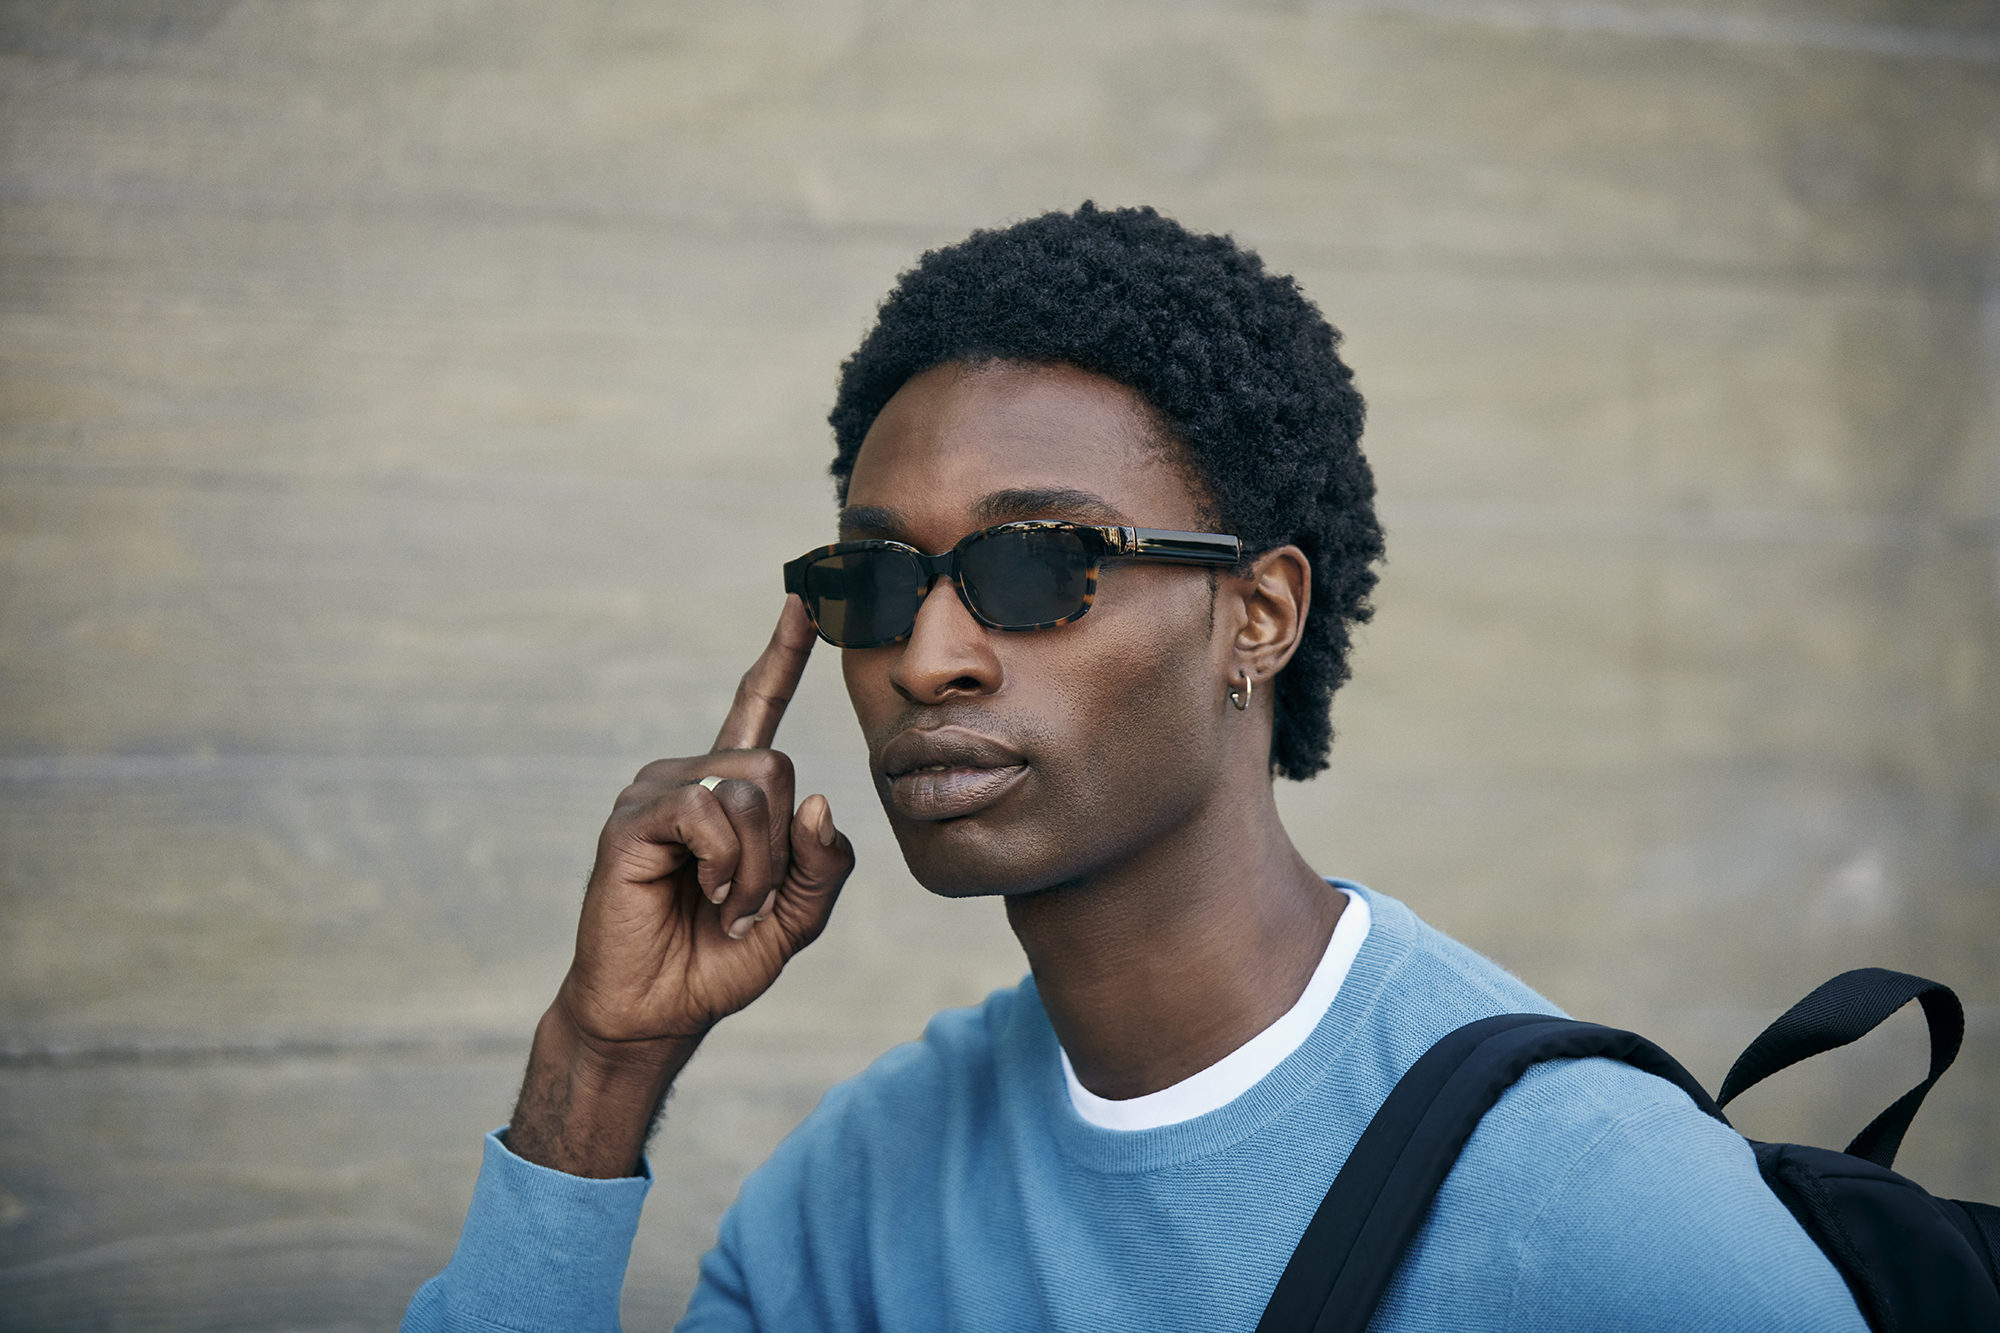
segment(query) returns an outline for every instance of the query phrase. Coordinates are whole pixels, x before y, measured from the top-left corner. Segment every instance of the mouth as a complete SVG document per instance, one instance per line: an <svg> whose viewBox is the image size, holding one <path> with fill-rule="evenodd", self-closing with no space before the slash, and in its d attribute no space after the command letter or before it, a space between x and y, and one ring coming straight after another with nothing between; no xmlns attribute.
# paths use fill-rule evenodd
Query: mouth
<svg viewBox="0 0 2000 1333"><path fill-rule="evenodd" d="M881 770L889 804L896 814L915 821L932 822L961 818L981 812L1001 800L1028 772L1027 760L999 742L956 728L943 728L933 731L905 731L884 748Z"/></svg>

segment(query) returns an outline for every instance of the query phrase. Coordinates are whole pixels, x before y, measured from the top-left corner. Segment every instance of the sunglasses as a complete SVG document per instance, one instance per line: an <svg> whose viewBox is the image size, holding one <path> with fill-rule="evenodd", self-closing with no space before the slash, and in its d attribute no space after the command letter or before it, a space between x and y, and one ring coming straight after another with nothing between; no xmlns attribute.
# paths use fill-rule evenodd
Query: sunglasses
<svg viewBox="0 0 2000 1333"><path fill-rule="evenodd" d="M1079 621L1093 604L1100 568L1109 559L1231 567L1240 562L1242 545L1236 536L1050 521L1023 521L994 526L968 535L947 551L933 557L903 543L885 540L846 541L812 551L784 565L786 591L800 595L822 639L841 648L870 648L900 641L912 634L920 604L939 576L951 578L965 607L980 624L992 629L1022 631L1053 628Z"/></svg>

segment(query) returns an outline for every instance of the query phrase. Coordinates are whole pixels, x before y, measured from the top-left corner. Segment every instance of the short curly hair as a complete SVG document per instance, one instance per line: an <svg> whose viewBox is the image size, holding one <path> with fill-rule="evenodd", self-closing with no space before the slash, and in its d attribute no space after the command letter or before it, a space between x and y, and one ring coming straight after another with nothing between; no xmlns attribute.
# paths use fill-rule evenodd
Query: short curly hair
<svg viewBox="0 0 2000 1333"><path fill-rule="evenodd" d="M1073 213L1051 212L926 253L882 302L876 324L842 368L831 416L837 452L831 468L842 503L862 441L881 409L909 378L944 363L1002 360L1072 365L1134 389L1158 414L1206 486L1219 524L1244 540L1246 560L1287 543L1298 545L1312 565L1312 601L1301 644L1276 681L1271 770L1293 780L1307 780L1328 765L1332 693L1349 677L1350 627L1367 619L1384 537L1374 512L1374 480L1359 445L1365 406L1337 349L1341 337L1290 277L1267 273L1260 258L1225 236L1195 234L1150 208L1099 209L1088 201Z"/></svg>

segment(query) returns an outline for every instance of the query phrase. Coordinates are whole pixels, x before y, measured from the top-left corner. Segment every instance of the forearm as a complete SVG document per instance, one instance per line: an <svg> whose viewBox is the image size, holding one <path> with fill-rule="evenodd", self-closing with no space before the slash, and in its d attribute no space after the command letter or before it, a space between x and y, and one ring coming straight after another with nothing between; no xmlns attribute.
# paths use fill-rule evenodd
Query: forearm
<svg viewBox="0 0 2000 1333"><path fill-rule="evenodd" d="M543 1016L538 1025L521 1094L507 1132L508 1150L527 1161L582 1178L613 1179L637 1174L646 1137L656 1111L675 1078L697 1048L700 1037L604 1043L587 1037L571 1022L559 998Z"/></svg>

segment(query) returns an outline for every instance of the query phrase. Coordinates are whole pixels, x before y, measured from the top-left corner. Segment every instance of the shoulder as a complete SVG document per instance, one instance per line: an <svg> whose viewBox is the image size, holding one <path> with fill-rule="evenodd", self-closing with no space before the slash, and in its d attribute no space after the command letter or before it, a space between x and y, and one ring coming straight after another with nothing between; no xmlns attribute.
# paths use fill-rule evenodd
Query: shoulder
<svg viewBox="0 0 2000 1333"><path fill-rule="evenodd" d="M1675 1086L1614 1060L1552 1061L1530 1070L1483 1119L1445 1185L1404 1275L1422 1288L1421 1270L1446 1273L1470 1263L1504 1278L1484 1292L1476 1323L1489 1327L1546 1328L1860 1329L1860 1319L1839 1275L1761 1180L1747 1141L1700 1110Z"/></svg>
<svg viewBox="0 0 2000 1333"><path fill-rule="evenodd" d="M1436 930L1395 898L1342 881L1335 882L1360 894L1369 909L1368 932L1307 1053L1321 1071L1364 1094L1372 1111L1408 1069L1439 1039L1467 1023L1503 1013L1538 1013L1564 1017L1562 1010L1494 961Z"/></svg>
<svg viewBox="0 0 2000 1333"><path fill-rule="evenodd" d="M1531 1068L1489 1112L1467 1145L1467 1185L1519 1199L1530 1196L1562 1197L1572 1206L1596 1192L1577 1177L1583 1172L1627 1178L1673 1163L1678 1174L1709 1189L1720 1183L1762 1186L1748 1143L1727 1126L1707 1115L1678 1087L1615 1059L1552 1060Z"/></svg>
<svg viewBox="0 0 2000 1333"><path fill-rule="evenodd" d="M1428 924L1404 903L1378 892L1340 880L1340 884L1361 894L1370 908L1370 931L1362 953L1378 952L1399 999L1410 999L1423 992L1435 992L1431 1003L1420 1007L1424 1013L1435 1009L1438 1022L1467 1021L1497 1013L1532 1012L1562 1015L1562 1010L1500 964Z"/></svg>
<svg viewBox="0 0 2000 1333"><path fill-rule="evenodd" d="M1466 1145L1383 1302L1382 1328L1449 1326L1533 1329L1862 1329L1859 1316L1840 1276L1761 1180L1747 1141L1700 1110L1678 1087L1616 1060L1555 1060L1531 1068L1487 1114ZM1356 962L1351 1032L1342 1072L1378 1085L1377 1102L1436 1040L1465 1023L1503 1012L1563 1012L1499 965L1429 926L1396 900L1370 891L1371 934Z"/></svg>

